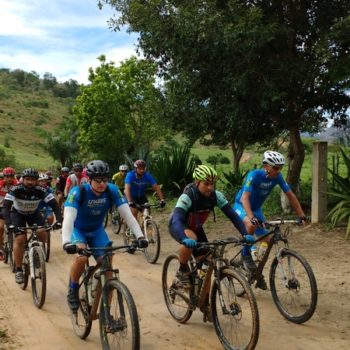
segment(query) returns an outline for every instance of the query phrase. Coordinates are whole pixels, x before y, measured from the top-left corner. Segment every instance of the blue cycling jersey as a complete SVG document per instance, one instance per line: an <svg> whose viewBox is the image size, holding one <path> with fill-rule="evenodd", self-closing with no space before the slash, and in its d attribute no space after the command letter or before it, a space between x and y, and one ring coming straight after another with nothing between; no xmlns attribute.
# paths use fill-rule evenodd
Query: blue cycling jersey
<svg viewBox="0 0 350 350"><path fill-rule="evenodd" d="M77 216L73 226L83 231L94 231L102 226L105 216L111 205L108 194L105 192L98 196L92 192L91 184L84 184L85 192L85 200L80 204L80 187L76 186L71 189L68 195L65 203L65 207L73 207L77 209ZM127 202L119 190L118 187L113 184L107 183L114 203L117 207Z"/></svg>
<svg viewBox="0 0 350 350"><path fill-rule="evenodd" d="M127 173L125 180L125 185L129 183L131 190L131 196L134 198L139 198L145 196L146 189L151 186L155 185L157 183L156 181L151 174L147 172L140 178L137 177L136 172L135 170Z"/></svg>
<svg viewBox="0 0 350 350"><path fill-rule="evenodd" d="M278 184L285 193L291 190L289 186L285 181L281 173L280 172L276 178L267 178L264 170L258 169L260 170L253 170L249 172L243 186L240 190L236 196L235 201L241 204L241 198L244 192L251 192L250 203L252 211L256 211L261 207L268 196L276 185Z"/></svg>

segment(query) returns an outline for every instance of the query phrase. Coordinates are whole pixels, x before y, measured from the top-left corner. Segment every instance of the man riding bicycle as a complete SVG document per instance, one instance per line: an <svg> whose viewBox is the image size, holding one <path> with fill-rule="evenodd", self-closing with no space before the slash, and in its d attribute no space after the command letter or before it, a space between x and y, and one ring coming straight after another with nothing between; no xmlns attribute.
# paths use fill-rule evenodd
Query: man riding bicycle
<svg viewBox="0 0 350 350"><path fill-rule="evenodd" d="M73 164L73 174L69 175L66 181L64 192L66 198L68 194L71 189L75 186L79 186L80 184L87 183L88 181L87 176L86 178L83 174L83 167L80 163L77 163Z"/></svg>
<svg viewBox="0 0 350 350"><path fill-rule="evenodd" d="M249 172L243 186L236 196L233 208L242 220L249 234L263 235L265 231L264 227L259 227L260 224L266 221L261 208L264 202L275 186L278 184L286 195L291 205L299 217L301 222L305 224L306 218L303 210L297 198L283 178L281 171L285 163L285 158L281 153L273 151L265 151L263 159L263 169L256 169ZM244 247L245 262L246 266L252 271L256 268L255 262L253 261L248 247ZM267 286L263 276L257 282L256 287L266 290Z"/></svg>
<svg viewBox="0 0 350 350"><path fill-rule="evenodd" d="M215 206L219 207L234 225L242 235L247 234L245 228L238 215L234 212L223 194L215 189L215 185L217 178L217 173L212 167L204 165L200 165L195 168L193 175L194 182L186 186L182 194L179 198L169 220L169 230L172 237L181 244L179 251L179 257L180 267L177 276L182 285L187 289L190 285L190 271L187 263L192 253L196 259L203 255L203 251L196 249L197 242L208 242L203 226ZM207 318L209 315L209 297L210 285L207 291L207 297L205 309L201 310Z"/></svg>
<svg viewBox="0 0 350 350"><path fill-rule="evenodd" d="M23 170L22 175L23 182L12 187L10 191L6 194L3 205L3 213L7 226L13 225L15 234L14 247L14 257L16 269L15 276L15 283L22 284L24 280L24 274L22 268L22 264L26 240L26 233L18 232L17 227L24 227L27 225L34 225L43 226L45 222L39 210L39 205L42 200L52 208L56 217L56 222L53 229L57 229L61 227L61 213L59 209L58 204L52 193L50 193L45 189L37 185L37 181L39 177L38 171L33 168L28 168ZM41 241L45 241L47 235L45 230L38 230L38 235Z"/></svg>
<svg viewBox="0 0 350 350"><path fill-rule="evenodd" d="M160 201L160 208L164 207L166 203L162 192L159 186L156 181L150 173L146 172L146 162L140 159L135 161L134 166L135 170L128 172L125 181L125 195L129 203L129 205L134 216L137 220L138 210L137 205L141 205L148 202L147 198L145 194L146 190L149 186L156 192Z"/></svg>
<svg viewBox="0 0 350 350"><path fill-rule="evenodd" d="M67 167L62 167L61 170L59 177L56 180L56 193L59 206L61 209L63 204L65 196L64 193L65 188L67 179L69 175L69 168Z"/></svg>
<svg viewBox="0 0 350 350"><path fill-rule="evenodd" d="M109 168L108 164L101 160L93 160L87 164L87 174L89 178L89 183L74 187L70 191L64 206L64 218L62 232L63 249L69 254L73 254L77 253L79 249L99 247L106 247L113 243L108 237L103 225L105 216L110 207L114 204L129 227L138 240L138 246L145 249L148 245L148 241L144 237L139 225L132 214L126 200L118 189L114 184L108 183L109 179ZM78 293L79 283L79 279L83 272L88 258L83 255L76 255L71 266L69 288L67 297L68 305L73 312L77 311L79 307L79 298ZM94 252L94 257L97 261L104 254L103 250Z"/></svg>
<svg viewBox="0 0 350 350"><path fill-rule="evenodd" d="M125 164L123 164L119 166L119 172L115 173L112 178L113 183L118 186L118 187L122 193L124 192L125 184L125 180L127 173L129 169L127 165Z"/></svg>

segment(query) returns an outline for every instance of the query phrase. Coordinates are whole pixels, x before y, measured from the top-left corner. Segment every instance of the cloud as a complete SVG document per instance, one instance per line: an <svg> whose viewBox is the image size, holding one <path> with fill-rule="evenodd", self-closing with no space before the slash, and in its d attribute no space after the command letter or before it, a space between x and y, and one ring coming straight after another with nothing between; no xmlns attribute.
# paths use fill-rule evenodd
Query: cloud
<svg viewBox="0 0 350 350"><path fill-rule="evenodd" d="M60 81L65 81L72 78L82 83L87 83L88 68L99 66L98 56L105 54L108 61L118 62L136 54L136 45L137 35L129 35L125 31L113 32L108 27L107 21L113 14L110 8L104 7L102 11L98 9L96 0L51 0L45 3L37 0L0 0L0 68L21 69L28 71L35 71L42 76L46 72L50 72Z"/></svg>

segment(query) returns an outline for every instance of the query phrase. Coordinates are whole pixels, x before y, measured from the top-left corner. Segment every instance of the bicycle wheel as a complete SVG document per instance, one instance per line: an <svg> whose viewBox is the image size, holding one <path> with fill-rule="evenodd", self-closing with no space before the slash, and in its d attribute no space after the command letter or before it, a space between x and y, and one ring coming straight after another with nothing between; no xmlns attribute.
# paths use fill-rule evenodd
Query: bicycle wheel
<svg viewBox="0 0 350 350"><path fill-rule="evenodd" d="M25 256L24 261L22 265L22 269L24 274L24 281L21 285L20 283L20 288L24 290L27 288L29 279L30 272L30 268L28 258L28 256ZM25 254L28 254L28 252L25 252Z"/></svg>
<svg viewBox="0 0 350 350"><path fill-rule="evenodd" d="M85 284L82 284L79 289L79 308L76 313L70 312L72 325L75 333L79 338L84 339L90 334L91 329L92 325L92 321L90 317L91 306L88 303ZM84 272L81 278L81 281L85 276L86 272Z"/></svg>
<svg viewBox="0 0 350 350"><path fill-rule="evenodd" d="M144 253L147 261L152 264L156 263L159 257L160 251L160 237L159 230L156 223L152 220L147 220L146 223L146 229L145 236L148 240L149 242L148 247L144 249Z"/></svg>
<svg viewBox="0 0 350 350"><path fill-rule="evenodd" d="M104 219L104 228L106 228L108 224L108 220L109 216L108 212L107 212Z"/></svg>
<svg viewBox="0 0 350 350"><path fill-rule="evenodd" d="M273 260L270 271L270 286L273 300L281 314L288 320L295 323L300 324L305 322L311 318L316 308L318 295L316 279L310 266L304 258L296 252L288 249L283 249L281 253L281 260L279 261L277 257Z"/></svg>
<svg viewBox="0 0 350 350"><path fill-rule="evenodd" d="M127 287L121 282L115 279L113 280L108 280L103 288L107 293L107 300L102 300L100 307L99 320L101 344L103 349L119 349L140 350L140 332L137 311L135 303L131 294Z"/></svg>
<svg viewBox="0 0 350 350"><path fill-rule="evenodd" d="M4 243L4 263L9 264L12 272L16 271L15 270L14 258L13 251L13 234L14 233L6 231L8 232L5 232Z"/></svg>
<svg viewBox="0 0 350 350"><path fill-rule="evenodd" d="M122 224L122 220L119 212L115 206L113 206L111 216L111 224L112 232L115 234L119 234Z"/></svg>
<svg viewBox="0 0 350 350"><path fill-rule="evenodd" d="M31 279L32 294L34 303L37 308L41 308L45 302L46 294L46 273L45 258L45 254L40 246L32 246L33 251L32 255L33 261L33 270L32 274Z"/></svg>
<svg viewBox="0 0 350 350"><path fill-rule="evenodd" d="M250 286L243 276L235 270L231 268L224 268L220 274L220 281L216 280L211 291L211 308L214 326L218 337L225 349L229 350L242 349L254 349L257 343L259 335L259 316L258 309L255 297ZM237 288L245 290L245 297L238 297L236 293Z"/></svg>
<svg viewBox="0 0 350 350"><path fill-rule="evenodd" d="M51 231L46 231L47 237L46 236L46 241L43 242L43 246L45 257L45 261L48 262L50 257L51 243Z"/></svg>
<svg viewBox="0 0 350 350"><path fill-rule="evenodd" d="M176 275L179 268L179 261L177 255L174 254L167 257L163 265L162 278L162 285L163 293L166 305L171 315L174 319L180 323L184 323L189 320L193 312L190 306L190 289L186 289L182 287L177 278Z"/></svg>

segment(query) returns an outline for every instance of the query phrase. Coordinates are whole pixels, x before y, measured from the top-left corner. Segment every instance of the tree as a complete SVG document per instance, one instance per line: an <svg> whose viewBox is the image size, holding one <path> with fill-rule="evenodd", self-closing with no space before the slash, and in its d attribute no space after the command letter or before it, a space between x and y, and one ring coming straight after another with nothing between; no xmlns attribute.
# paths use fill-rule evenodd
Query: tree
<svg viewBox="0 0 350 350"><path fill-rule="evenodd" d="M101 65L94 70L91 67L89 78L90 84L81 88L81 94L77 99L77 103L73 110L80 130L78 141L82 148L92 152L112 164L123 161L125 152L132 155L142 148L148 152L154 141L160 138L163 133L162 110L162 97L159 90L155 86L155 80L156 66L145 60L138 60L133 57L121 63L120 67L116 67L113 62L106 63L106 59L103 55L99 57Z"/></svg>
<svg viewBox="0 0 350 350"><path fill-rule="evenodd" d="M350 101L346 91L349 87L350 47L349 33L350 29L350 4L348 0L330 1L305 0L301 2L292 0L222 1L167 1L151 0L146 2L114 0L99 1L100 6L108 3L121 15L110 22L113 28L119 29L121 25L127 25L130 32L140 32L139 44L146 57L157 62L165 81L168 94L174 97L170 106L171 115L178 117L180 126L194 138L209 134L209 142L220 143L230 142L235 158L235 168L246 144L257 142L265 143L286 129L290 136L289 168L287 180L293 187L298 183L304 152L299 131L315 131L325 120L326 113L340 124L344 118Z"/></svg>
<svg viewBox="0 0 350 350"><path fill-rule="evenodd" d="M57 79L51 73L47 72L43 75L43 87L48 90L51 90L57 83Z"/></svg>

